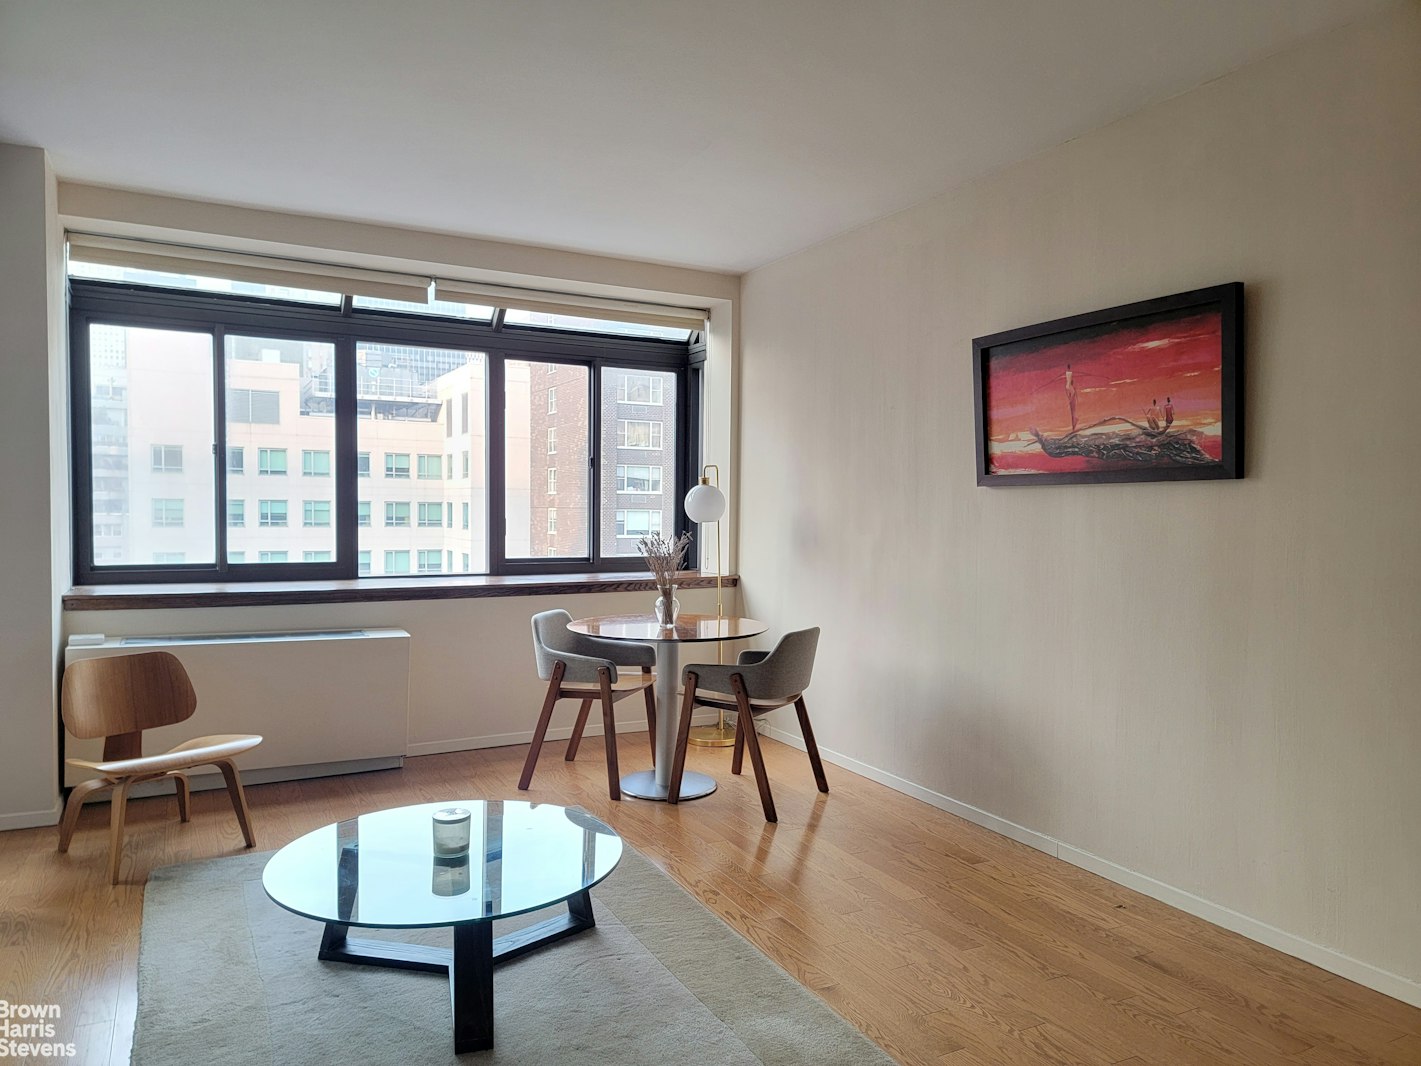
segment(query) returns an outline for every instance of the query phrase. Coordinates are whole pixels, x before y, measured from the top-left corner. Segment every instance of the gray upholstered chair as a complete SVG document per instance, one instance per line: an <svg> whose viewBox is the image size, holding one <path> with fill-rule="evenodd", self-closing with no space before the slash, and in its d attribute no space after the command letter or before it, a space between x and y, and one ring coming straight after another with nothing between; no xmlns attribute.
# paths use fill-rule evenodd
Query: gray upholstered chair
<svg viewBox="0 0 1421 1066"><path fill-rule="evenodd" d="M614 703L637 692L644 692L653 759L655 755L655 712L654 679L655 649L649 645L604 640L574 633L567 628L572 616L564 610L550 610L532 616L533 642L539 678L548 682L546 696L518 786L520 790L528 790L555 704L565 697L582 701L564 759L574 760L593 701L601 700L610 798L620 800L620 791L613 707ZM637 672L620 676L618 667L639 668Z"/></svg>
<svg viewBox="0 0 1421 1066"><path fill-rule="evenodd" d="M676 804L683 774L692 711L698 705L738 712L732 773L740 774L746 747L749 751L767 822L778 821L753 718L790 704L794 704L819 792L827 793L829 788L802 694L810 682L820 629L816 627L785 634L771 652L743 651L735 665L690 665L683 671L684 699L669 788L669 802Z"/></svg>

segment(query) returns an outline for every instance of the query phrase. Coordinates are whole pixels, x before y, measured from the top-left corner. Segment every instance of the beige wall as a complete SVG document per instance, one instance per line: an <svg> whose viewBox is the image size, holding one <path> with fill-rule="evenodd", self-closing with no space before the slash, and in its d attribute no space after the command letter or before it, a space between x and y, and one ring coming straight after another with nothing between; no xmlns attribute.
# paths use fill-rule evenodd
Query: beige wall
<svg viewBox="0 0 1421 1066"><path fill-rule="evenodd" d="M65 380L61 355L62 322L54 179L41 149L0 144L0 365L0 424L6 460L0 467L0 547L7 565L0 577L0 748L6 753L0 771L0 829L54 822L58 799L56 707L58 607L54 586L68 577L67 549L51 533L52 521L67 526L66 463L51 464L47 456L66 434L62 402Z"/></svg>
<svg viewBox="0 0 1421 1066"><path fill-rule="evenodd" d="M1413 824L1421 805L1421 484L1414 441L1421 386L1421 7L1410 3L1224 78L975 183L751 273L742 281L741 566L747 612L784 624L825 628L811 704L822 746L1071 846L1282 931L1401 978L1369 974L1378 987L1415 999L1421 991L1421 837ZM992 489L975 487L971 338L998 330L1237 279L1248 288L1248 468L1243 482Z"/></svg>

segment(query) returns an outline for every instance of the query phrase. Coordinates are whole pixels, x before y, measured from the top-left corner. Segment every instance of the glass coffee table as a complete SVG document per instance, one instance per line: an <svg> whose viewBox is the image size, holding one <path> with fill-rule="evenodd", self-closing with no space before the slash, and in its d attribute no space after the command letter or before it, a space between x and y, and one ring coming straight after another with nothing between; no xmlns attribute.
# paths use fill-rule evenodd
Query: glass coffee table
<svg viewBox="0 0 1421 1066"><path fill-rule="evenodd" d="M623 854L622 840L608 825L583 812L553 805L511 801L454 800L379 811L322 827L290 843L271 857L263 873L263 889L276 904L298 915L325 923L318 959L449 974L456 1054L494 1047L493 976L494 966L595 926L589 890L612 872ZM454 857L434 854L433 813L450 808L469 810L469 851ZM447 927L453 930L453 949L347 936L351 927L406 929ZM568 913L494 939L492 922L565 902Z"/></svg>

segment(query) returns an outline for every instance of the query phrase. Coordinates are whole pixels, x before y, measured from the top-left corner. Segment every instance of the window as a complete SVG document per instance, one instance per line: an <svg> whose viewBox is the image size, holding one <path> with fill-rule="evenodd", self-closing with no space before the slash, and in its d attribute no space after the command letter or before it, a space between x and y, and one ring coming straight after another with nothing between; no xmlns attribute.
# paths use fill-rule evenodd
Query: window
<svg viewBox="0 0 1421 1066"><path fill-rule="evenodd" d="M329 477L331 473L331 452L324 450L302 450L302 471L304 477Z"/></svg>
<svg viewBox="0 0 1421 1066"><path fill-rule="evenodd" d="M182 445L152 445L152 472L157 473L183 473Z"/></svg>
<svg viewBox="0 0 1421 1066"><path fill-rule="evenodd" d="M624 448L658 449L662 447L662 423L658 422L633 420L619 420L618 425L617 446Z"/></svg>
<svg viewBox="0 0 1421 1066"><path fill-rule="evenodd" d="M622 374L617 389L617 398L619 403L631 403L660 406L663 402L663 381L660 375L632 374Z"/></svg>
<svg viewBox="0 0 1421 1066"><path fill-rule="evenodd" d="M557 534L557 512L556 508L549 508L547 514L547 532L550 536Z"/></svg>
<svg viewBox="0 0 1421 1066"><path fill-rule="evenodd" d="M157 552L153 553L153 562L161 564L179 564L185 562L185 552Z"/></svg>
<svg viewBox="0 0 1421 1066"><path fill-rule="evenodd" d="M384 573L389 574L408 574L410 570L410 550L387 550L384 554Z"/></svg>
<svg viewBox="0 0 1421 1066"><path fill-rule="evenodd" d="M316 527L331 527L331 502L322 500L305 500L303 504L303 527L311 528Z"/></svg>
<svg viewBox="0 0 1421 1066"><path fill-rule="evenodd" d="M470 568L470 557L468 553L463 553L461 556L463 572L468 572Z"/></svg>
<svg viewBox="0 0 1421 1066"><path fill-rule="evenodd" d="M528 326L562 330L610 334L630 337L651 338L683 342L689 339L690 329L676 327L617 322L552 313L507 309L504 319L506 324L519 327Z"/></svg>
<svg viewBox="0 0 1421 1066"><path fill-rule="evenodd" d="M675 504L682 474L695 466L696 427L676 425L676 415L696 411L698 376L687 345L595 324L582 333L553 318L526 317L509 331L461 311L298 301L288 290L133 277L96 266L88 279L76 268L70 287L75 582L271 580L255 563L284 551L283 580L358 576L363 551L379 576L386 552L408 552L407 574L419 573L419 551L438 550L441 573L533 574L624 569L635 544L616 534L615 510L659 511L664 531L687 525ZM361 480L378 471L393 483L382 489ZM304 491L291 492L284 478L303 477ZM558 510L550 533L547 504ZM182 552L182 565L163 562Z"/></svg>
<svg viewBox="0 0 1421 1066"><path fill-rule="evenodd" d="M152 525L156 528L181 528L184 524L184 509L185 501L180 498L153 498L152 503Z"/></svg>
<svg viewBox="0 0 1421 1066"><path fill-rule="evenodd" d="M358 576L368 576L371 574L372 562L372 553L368 550L363 550L358 552Z"/></svg>
<svg viewBox="0 0 1421 1066"><path fill-rule="evenodd" d="M660 511L642 510L619 510L615 512L616 532L617 537L641 537L653 533L660 533L662 528L662 515Z"/></svg>
<svg viewBox="0 0 1421 1066"><path fill-rule="evenodd" d="M438 573L442 571L442 552L438 550L418 550L418 573Z"/></svg>
<svg viewBox="0 0 1421 1066"><path fill-rule="evenodd" d="M259 500L259 527L286 527L288 523L288 500Z"/></svg>
<svg viewBox="0 0 1421 1066"><path fill-rule="evenodd" d="M226 414L228 423L280 425L280 391L229 387L227 391Z"/></svg>
<svg viewBox="0 0 1421 1066"><path fill-rule="evenodd" d="M262 563L284 563L288 561L288 552L285 550L264 550L259 552L259 561Z"/></svg>
<svg viewBox="0 0 1421 1066"><path fill-rule="evenodd" d="M637 493L648 494L662 492L661 484L662 468L658 466L633 466L617 465L616 470L616 491L620 493Z"/></svg>

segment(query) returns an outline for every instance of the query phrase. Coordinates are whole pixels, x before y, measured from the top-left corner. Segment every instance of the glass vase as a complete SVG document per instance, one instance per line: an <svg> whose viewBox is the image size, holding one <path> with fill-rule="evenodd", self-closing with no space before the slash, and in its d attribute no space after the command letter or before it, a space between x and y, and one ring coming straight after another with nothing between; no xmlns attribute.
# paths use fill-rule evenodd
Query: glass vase
<svg viewBox="0 0 1421 1066"><path fill-rule="evenodd" d="M677 585L659 587L659 595L654 603L654 614L659 625L663 627L670 627L675 625L681 607L676 597Z"/></svg>

